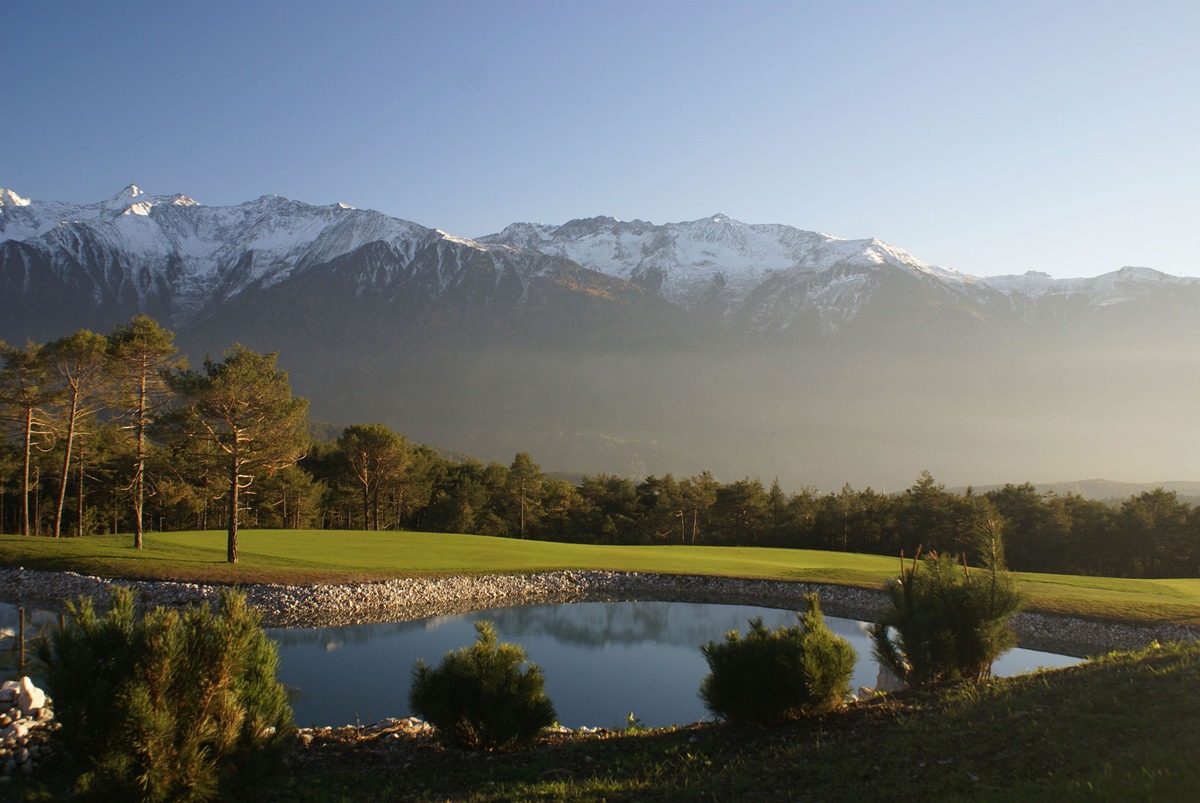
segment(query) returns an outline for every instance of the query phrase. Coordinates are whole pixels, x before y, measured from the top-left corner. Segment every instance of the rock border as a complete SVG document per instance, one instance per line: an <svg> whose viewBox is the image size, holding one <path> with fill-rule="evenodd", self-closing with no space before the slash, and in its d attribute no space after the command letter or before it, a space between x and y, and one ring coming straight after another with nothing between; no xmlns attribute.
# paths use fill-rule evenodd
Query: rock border
<svg viewBox="0 0 1200 803"><path fill-rule="evenodd" d="M805 593L817 592L826 614L871 621L887 604L884 591L823 583L605 571L558 571L524 575L464 575L430 578L401 578L371 582L298 586L263 584L242 586L249 604L261 613L264 627L323 627L416 619L519 604L594 601L680 601L749 604L786 609L801 609ZM177 606L216 599L224 585L167 581L129 581L65 572L0 569L0 601L61 608L65 601L87 596L102 605L114 584L133 587L142 606ZM1012 620L1021 646L1084 657L1121 649L1137 649L1158 641L1200 640L1200 627L1171 624L1147 624L1108 622L1044 613L1023 612Z"/></svg>
<svg viewBox="0 0 1200 803"><path fill-rule="evenodd" d="M38 688L27 675L17 680L9 680L0 685L0 782L8 782L13 776L33 774L40 764L52 756L52 752L47 743L46 734L57 728L50 703L44 691Z"/></svg>

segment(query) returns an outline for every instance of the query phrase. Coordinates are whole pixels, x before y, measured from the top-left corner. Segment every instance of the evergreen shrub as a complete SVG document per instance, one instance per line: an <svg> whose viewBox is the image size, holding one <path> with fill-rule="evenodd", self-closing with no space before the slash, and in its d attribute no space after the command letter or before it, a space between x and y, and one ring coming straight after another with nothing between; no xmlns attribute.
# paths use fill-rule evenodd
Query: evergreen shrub
<svg viewBox="0 0 1200 803"><path fill-rule="evenodd" d="M848 691L857 656L849 642L833 633L825 624L816 593L806 596L807 610L798 616L800 625L772 630L764 626L760 617L750 620L748 633L743 639L737 631L728 632L723 642L711 641L700 648L711 670L702 681L700 695L709 711L727 720L737 722L770 723L831 709L839 705Z"/></svg>
<svg viewBox="0 0 1200 803"><path fill-rule="evenodd" d="M901 574L886 583L890 606L870 629L874 658L908 684L961 680L980 681L990 677L993 660L1016 644L1016 637L1009 624L1010 616L1019 609L1022 599L1009 573L1005 570L998 522L990 522L982 534L983 569L971 571L964 557L933 553L915 556L908 566L901 562Z"/></svg>
<svg viewBox="0 0 1200 803"><path fill-rule="evenodd" d="M61 747L77 775L76 792L86 797L119 800L208 800L216 798L233 781L278 765L295 731L285 689L276 681L277 648L258 625L258 617L239 592L223 591L218 612L204 604L179 610L158 608L138 616L133 591L119 587L112 590L111 606L103 616L97 615L89 599L68 607L69 615L41 651L49 691L54 700Z"/></svg>
<svg viewBox="0 0 1200 803"><path fill-rule="evenodd" d="M419 658L413 667L409 703L414 713L432 725L443 742L470 749L495 750L511 748L531 742L541 730L554 724L556 717L555 707L544 691L544 678L538 665L528 662L524 651L519 645L499 643L494 627L490 622L476 622L477 639L472 645L446 653L439 665L434 669Z"/></svg>

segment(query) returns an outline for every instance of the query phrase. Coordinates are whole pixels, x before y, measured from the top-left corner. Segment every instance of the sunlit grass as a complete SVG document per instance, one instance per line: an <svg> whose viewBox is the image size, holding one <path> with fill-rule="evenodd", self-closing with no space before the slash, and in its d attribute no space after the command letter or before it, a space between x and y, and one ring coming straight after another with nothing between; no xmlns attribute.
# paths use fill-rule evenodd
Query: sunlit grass
<svg viewBox="0 0 1200 803"><path fill-rule="evenodd" d="M601 570L836 581L874 585L894 571L895 561L884 557L803 550L674 546L597 546L451 534L305 530L243 530L239 535L239 563L233 567L225 562L226 535L220 531L147 533L143 551L132 549L130 536L98 536L82 539L55 539L0 536L0 565L88 573L127 578L210 580L220 582L330 582L408 576L498 573L526 573L560 570Z"/></svg>
<svg viewBox="0 0 1200 803"><path fill-rule="evenodd" d="M145 550L134 550L130 535L59 539L0 536L0 565L101 575L107 577L245 583L336 583L405 576L500 573L528 573L559 570L601 570L798 580L875 588L898 571L897 558L836 552L740 547L664 546L596 546L449 534L308 530L243 530L239 537L239 564L225 563L226 535L222 531L151 533L145 537ZM1018 575L1030 609L1112 619L1200 623L1200 579L1143 580L1022 573Z"/></svg>
<svg viewBox="0 0 1200 803"><path fill-rule="evenodd" d="M1030 608L1052 612L1132 620L1165 621L1200 624L1200 579L1133 579L1026 573L1020 573L1021 590L1027 595Z"/></svg>

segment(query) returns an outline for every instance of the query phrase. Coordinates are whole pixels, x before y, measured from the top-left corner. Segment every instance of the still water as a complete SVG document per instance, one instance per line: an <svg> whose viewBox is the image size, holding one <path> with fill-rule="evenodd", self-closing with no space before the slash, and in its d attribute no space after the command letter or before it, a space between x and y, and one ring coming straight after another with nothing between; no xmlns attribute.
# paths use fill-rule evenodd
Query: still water
<svg viewBox="0 0 1200 803"><path fill-rule="evenodd" d="M748 620L759 615L768 627L797 624L795 612L749 606L671 602L598 602L501 608L411 622L305 629L274 629L267 632L280 644L280 680L295 691L295 719L299 726L369 723L385 717L407 717L411 667L418 657L435 666L446 651L470 644L475 638L474 622L483 619L493 622L501 640L522 644L530 661L542 667L547 692L555 704L561 724L568 726L621 727L631 715L649 727L696 722L708 716L697 692L708 667L698 647L735 629L745 633ZM851 642L859 656L851 688L875 687L878 672L862 622L826 616L828 627ZM1036 669L1073 665L1081 658L1015 648L995 663L994 674L1007 677Z"/></svg>

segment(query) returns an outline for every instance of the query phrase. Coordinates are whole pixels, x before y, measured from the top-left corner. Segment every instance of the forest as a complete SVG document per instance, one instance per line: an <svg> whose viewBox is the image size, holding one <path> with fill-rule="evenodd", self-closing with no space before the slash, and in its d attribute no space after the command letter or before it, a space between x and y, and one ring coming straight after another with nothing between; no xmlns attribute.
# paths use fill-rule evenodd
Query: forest
<svg viewBox="0 0 1200 803"><path fill-rule="evenodd" d="M413 443L381 423L361 423L340 427L308 419L306 400L294 397L274 354L260 354L234 344L219 361L206 357L200 370L190 370L174 346L173 334L148 317L139 316L105 336L85 330L44 344L0 345L0 423L0 532L76 538L98 533L129 533L139 548L145 531L230 528L230 560L236 560L236 528L240 527L342 530L421 530L601 544L672 544L801 548L912 556L919 549L969 554L980 530L1003 526L1008 564L1014 570L1127 577L1200 577L1200 510L1163 488L1111 502L1040 492L1027 482L981 493L951 491L925 471L903 492L890 494L845 486L833 494L806 487L792 493L754 477L723 483L707 471L689 477L649 476L637 481L604 473L572 481L544 472L529 453L518 452L510 463L486 462Z"/></svg>

